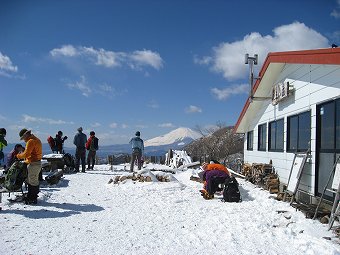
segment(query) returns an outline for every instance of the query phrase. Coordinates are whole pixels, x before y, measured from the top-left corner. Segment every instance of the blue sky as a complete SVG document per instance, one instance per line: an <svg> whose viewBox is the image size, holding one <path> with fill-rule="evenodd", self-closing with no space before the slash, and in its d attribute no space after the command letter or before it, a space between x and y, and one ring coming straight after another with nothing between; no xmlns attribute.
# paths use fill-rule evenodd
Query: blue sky
<svg viewBox="0 0 340 255"><path fill-rule="evenodd" d="M7 140L14 143L19 141L18 134L21 128L29 128L45 143L48 135L54 135L60 129L72 139L78 127L82 126L87 134L94 129L102 144L120 144L127 143L136 130L141 130L142 138L148 139L167 133L178 127L210 126L220 122L230 125L235 124L248 95L248 66L244 64L244 53L259 54L259 63L254 71L258 72L268 52L322 48L327 48L333 43L340 44L340 0L314 0L260 1L184 0L158 1L154 0L94 1L85 0L63 1L29 1L1 0L0 5L0 70L1 106L0 115L1 127L7 128ZM71 139L65 145L71 145Z"/></svg>

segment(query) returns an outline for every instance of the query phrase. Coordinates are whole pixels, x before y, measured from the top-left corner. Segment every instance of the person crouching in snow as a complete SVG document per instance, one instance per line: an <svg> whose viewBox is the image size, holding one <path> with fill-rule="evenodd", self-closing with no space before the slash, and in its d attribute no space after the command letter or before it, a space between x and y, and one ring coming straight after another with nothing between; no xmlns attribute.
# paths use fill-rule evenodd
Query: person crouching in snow
<svg viewBox="0 0 340 255"><path fill-rule="evenodd" d="M203 163L202 167L204 171L202 175L202 178L204 182L204 186L202 191L201 189L200 191L203 198L209 200L209 199L213 199L214 197L215 192L219 189L219 184L221 184L225 183L226 179L230 178L230 174L226 167L219 163L217 163L211 162L210 164L206 163Z"/></svg>

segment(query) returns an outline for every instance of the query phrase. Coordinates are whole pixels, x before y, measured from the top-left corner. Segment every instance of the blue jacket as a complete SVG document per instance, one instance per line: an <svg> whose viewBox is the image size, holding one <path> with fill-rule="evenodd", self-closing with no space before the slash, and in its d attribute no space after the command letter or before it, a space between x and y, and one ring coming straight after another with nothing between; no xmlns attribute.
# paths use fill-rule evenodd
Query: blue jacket
<svg viewBox="0 0 340 255"><path fill-rule="evenodd" d="M86 140L87 142L87 137L84 133L80 132L78 132L74 137L73 144L78 148L85 148Z"/></svg>
<svg viewBox="0 0 340 255"><path fill-rule="evenodd" d="M132 148L133 149L137 148L141 150L142 154L144 153L144 143L142 139L140 137L136 136L132 138L129 143L131 144Z"/></svg>

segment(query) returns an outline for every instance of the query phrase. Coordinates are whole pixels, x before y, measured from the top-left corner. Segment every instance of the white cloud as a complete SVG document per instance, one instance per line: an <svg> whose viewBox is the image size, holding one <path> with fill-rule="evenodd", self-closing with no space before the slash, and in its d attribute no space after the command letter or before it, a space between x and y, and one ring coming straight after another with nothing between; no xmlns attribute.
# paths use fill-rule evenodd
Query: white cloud
<svg viewBox="0 0 340 255"><path fill-rule="evenodd" d="M60 48L53 49L50 51L50 55L55 58L60 57L77 57L85 59L95 65L102 66L109 68L113 68L118 67L125 64L133 69L139 70L145 66L150 66L157 70L163 67L163 61L159 53L149 50L145 50L135 51L131 53L108 51L104 49L96 49L92 47L82 47L84 46L75 47L71 45L65 45Z"/></svg>
<svg viewBox="0 0 340 255"><path fill-rule="evenodd" d="M80 76L81 80L74 83L68 83L67 86L71 89L76 89L80 91L81 91L82 95L86 97L89 97L92 92L92 89L86 84L86 80L84 76Z"/></svg>
<svg viewBox="0 0 340 255"><path fill-rule="evenodd" d="M216 88L212 88L211 91L212 94L219 100L223 100L227 98L232 95L243 94L245 94L249 92L249 85L245 84L241 84L239 85L233 85L229 87L221 89Z"/></svg>
<svg viewBox="0 0 340 255"><path fill-rule="evenodd" d="M117 128L118 126L118 124L116 123L112 123L108 126L111 128Z"/></svg>
<svg viewBox="0 0 340 255"><path fill-rule="evenodd" d="M159 54L155 52L153 52L149 50L143 50L141 51L134 51L130 56L133 62L134 63L138 66L142 66L149 65L158 70L163 67L163 61Z"/></svg>
<svg viewBox="0 0 340 255"><path fill-rule="evenodd" d="M198 56L194 56L194 62L195 64L206 65L210 64L213 60L213 58L209 56L207 56L200 58Z"/></svg>
<svg viewBox="0 0 340 255"><path fill-rule="evenodd" d="M202 109L196 106L191 105L185 109L185 112L188 113L201 113L202 111Z"/></svg>
<svg viewBox="0 0 340 255"><path fill-rule="evenodd" d="M11 76L6 72L16 72L18 71L18 67L13 65L13 64L11 60L8 56L4 55L0 52L0 75L7 76L7 77Z"/></svg>
<svg viewBox="0 0 340 255"><path fill-rule="evenodd" d="M62 56L73 57L77 55L79 55L78 51L74 46L70 45L65 45L58 49L54 49L50 51L50 54L54 57Z"/></svg>
<svg viewBox="0 0 340 255"><path fill-rule="evenodd" d="M52 125L72 124L75 124L72 122L67 122L63 120L56 120L48 118L44 118L31 116L26 114L23 114L23 119L22 121L26 123L36 122L37 123L46 123Z"/></svg>
<svg viewBox="0 0 340 255"><path fill-rule="evenodd" d="M123 124L120 126L124 129L128 128L129 126L127 124Z"/></svg>
<svg viewBox="0 0 340 255"><path fill-rule="evenodd" d="M164 123L157 125L160 127L168 128L171 128L176 127L171 123Z"/></svg>
<svg viewBox="0 0 340 255"><path fill-rule="evenodd" d="M337 19L340 18L340 0L337 0L337 7L334 9L333 10L330 15L335 18Z"/></svg>
<svg viewBox="0 0 340 255"><path fill-rule="evenodd" d="M253 32L245 36L242 41L228 42L224 42L213 48L214 55L209 60L209 57L203 57L200 61L196 58L194 59L195 63L203 63L210 66L212 70L223 75L226 80L234 80L247 77L250 68L244 64L244 57L247 52L251 56L258 54L259 58L259 62L258 66L261 67L265 58L269 52L287 51L296 50L304 50L329 47L329 43L326 37L325 37L316 31L299 22L294 22L294 23L278 27L273 30L273 35L267 35L263 36L257 32Z"/></svg>

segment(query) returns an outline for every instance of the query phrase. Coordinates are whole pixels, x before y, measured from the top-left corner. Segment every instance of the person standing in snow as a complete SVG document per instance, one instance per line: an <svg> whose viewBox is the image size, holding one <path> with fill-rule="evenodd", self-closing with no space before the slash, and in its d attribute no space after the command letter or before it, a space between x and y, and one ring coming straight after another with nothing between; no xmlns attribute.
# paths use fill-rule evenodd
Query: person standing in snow
<svg viewBox="0 0 340 255"><path fill-rule="evenodd" d="M200 190L201 194L203 198L208 200L212 198L213 200L215 192L219 189L218 185L223 183L227 180L225 179L230 178L230 174L227 168L221 164L219 163L211 162L210 164L206 163L203 163L202 167L204 171L202 177L204 182L204 186L203 190Z"/></svg>
<svg viewBox="0 0 340 255"><path fill-rule="evenodd" d="M4 160L4 156L3 149L6 145L7 147L7 142L5 138L6 134L6 129L4 128L0 128L0 162Z"/></svg>
<svg viewBox="0 0 340 255"><path fill-rule="evenodd" d="M79 172L80 162L81 160L82 166L82 172L85 172L85 168L86 162L85 163L86 152L85 143L86 145L87 138L86 134L82 133L83 129L84 128L80 127L77 130L78 132L74 137L73 143L76 147L76 152L75 156L76 160L75 165L75 171L78 172Z"/></svg>
<svg viewBox="0 0 340 255"><path fill-rule="evenodd" d="M135 134L135 137L132 138L129 143L131 144L132 148L131 161L130 168L130 172L133 172L134 167L134 163L137 158L138 166L138 170L141 170L142 164L142 157L144 153L144 143L142 139L140 137L140 133L138 130Z"/></svg>
<svg viewBox="0 0 340 255"><path fill-rule="evenodd" d="M25 204L37 204L37 199L39 191L39 175L41 171L42 148L42 144L40 140L35 135L31 134L31 130L24 129L19 132L20 139L26 141L26 149L21 153L19 153L15 156L19 159L25 159L25 163L27 164L27 171L28 177L27 175L28 191L27 196L24 198Z"/></svg>
<svg viewBox="0 0 340 255"><path fill-rule="evenodd" d="M88 154L87 159L88 169L92 169L93 170L95 162L96 154L97 149L98 151L98 141L99 139L95 136L95 132L93 131L91 131L90 134L90 136L86 143L86 149L88 150Z"/></svg>
<svg viewBox="0 0 340 255"><path fill-rule="evenodd" d="M56 135L55 140L55 144L57 153L62 154L64 153L63 149L63 145L64 141L68 138L67 136L61 137L63 136L63 132L62 131L58 131L58 133Z"/></svg>

